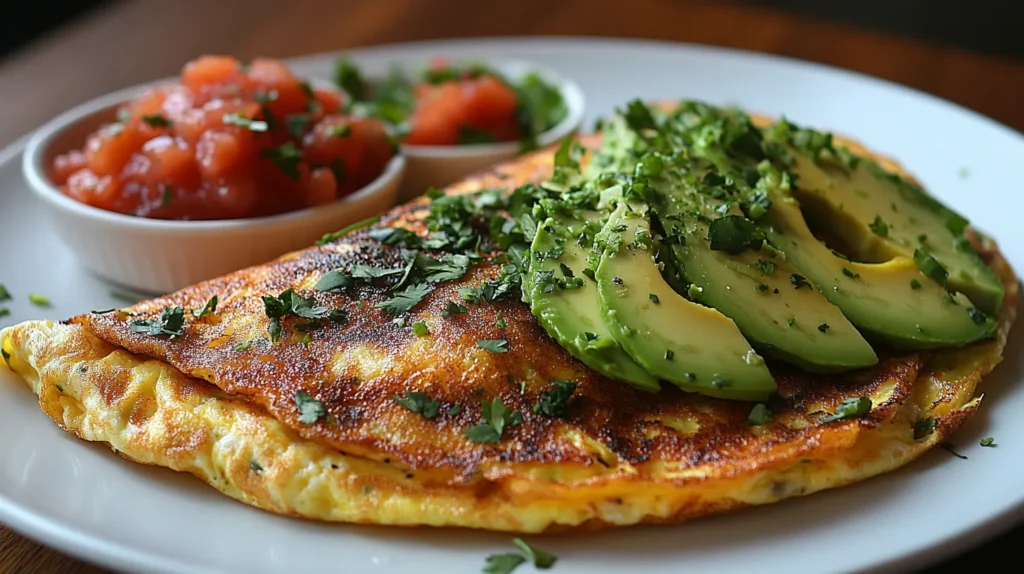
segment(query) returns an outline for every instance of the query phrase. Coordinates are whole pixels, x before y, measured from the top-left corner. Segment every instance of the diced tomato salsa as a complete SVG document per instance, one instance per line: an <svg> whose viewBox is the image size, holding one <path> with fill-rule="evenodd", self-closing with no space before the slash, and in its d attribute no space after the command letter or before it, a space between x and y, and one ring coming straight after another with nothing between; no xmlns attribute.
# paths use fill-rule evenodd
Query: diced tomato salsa
<svg viewBox="0 0 1024 574"><path fill-rule="evenodd" d="M564 119L568 112L560 92L533 72L514 82L482 64L456 64L444 58L435 58L422 73L411 75L395 68L385 80L370 84L355 65L344 59L337 61L335 82L366 115L378 117L404 128L403 144L444 146L516 141L522 141L528 149L539 134L552 128Z"/></svg>
<svg viewBox="0 0 1024 574"><path fill-rule="evenodd" d="M231 219L273 215L329 203L354 192L379 176L396 150L383 121L346 114L344 96L336 90L312 88L276 59L259 58L245 64L229 56L203 56L184 65L179 84L154 88L120 108L117 122L104 126L88 137L83 147L55 158L51 177L68 196L87 204L116 212L152 218L184 220Z"/></svg>

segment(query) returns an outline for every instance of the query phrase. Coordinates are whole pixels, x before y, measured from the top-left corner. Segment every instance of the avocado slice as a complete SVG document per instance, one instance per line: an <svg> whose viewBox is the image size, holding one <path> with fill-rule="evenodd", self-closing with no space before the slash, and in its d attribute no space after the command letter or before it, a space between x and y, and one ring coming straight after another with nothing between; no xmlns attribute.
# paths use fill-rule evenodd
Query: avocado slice
<svg viewBox="0 0 1024 574"><path fill-rule="evenodd" d="M646 206L638 202L622 200L618 203L601 232L599 243L605 246L595 275L605 320L613 336L633 359L651 374L674 383L683 390L726 399L765 401L776 389L776 385L762 358L751 347L733 321L714 309L689 301L674 291L662 277L656 262Z"/></svg>
<svg viewBox="0 0 1024 574"><path fill-rule="evenodd" d="M523 280L523 290L534 314L551 337L587 366L608 377L624 381L639 389L654 392L660 390L660 383L633 360L612 336L603 319L596 283L585 275L592 242L586 242L582 245L576 240L586 228L589 221L600 217L599 212L589 211L581 218L548 218L539 226L531 246L531 253L543 255L534 259Z"/></svg>
<svg viewBox="0 0 1024 574"><path fill-rule="evenodd" d="M816 160L808 153L791 146L793 161L792 170L796 176L794 195L801 202L812 226L831 229L850 251L847 255L858 261L881 262L900 256L913 260L915 251L920 250L933 256L948 272L946 283L949 289L963 293L980 309L989 315L998 315L1005 291L999 279L974 250L963 233L968 221L929 195L922 189L887 171L875 162L849 154L854 160L842 165L835 162Z"/></svg>
<svg viewBox="0 0 1024 574"><path fill-rule="evenodd" d="M835 372L877 365L878 358L870 345L837 307L816 290L793 285L791 278L799 272L786 258L786 254L768 246L736 253L712 249L709 234L711 215L717 217L711 205L721 203L677 188L655 208L669 238L683 236L683 241L669 241L671 253L685 280L691 283L690 298L716 309L733 320L744 335L766 353L811 371ZM734 206L730 217L743 217Z"/></svg>
<svg viewBox="0 0 1024 574"><path fill-rule="evenodd" d="M898 255L882 263L865 263L850 261L838 255L813 235L804 218L797 199L777 191L772 198L773 205L764 218L770 242L786 253L786 258L802 272L801 278L793 276L794 286L804 276L830 301L841 309L848 319L867 335L901 348L920 349L963 345L991 336L996 326L994 320L973 306L970 300L961 293L950 293L941 285L924 274L912 259Z"/></svg>

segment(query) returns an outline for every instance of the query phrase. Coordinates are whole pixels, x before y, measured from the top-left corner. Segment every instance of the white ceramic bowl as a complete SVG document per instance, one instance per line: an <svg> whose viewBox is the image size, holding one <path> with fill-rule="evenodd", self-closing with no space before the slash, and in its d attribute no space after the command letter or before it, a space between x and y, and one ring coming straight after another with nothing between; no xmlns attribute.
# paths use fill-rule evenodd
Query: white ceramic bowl
<svg viewBox="0 0 1024 574"><path fill-rule="evenodd" d="M25 145L22 165L24 176L48 213L55 232L86 268L105 279L136 290L156 294L168 293L192 284L250 266L263 263L288 252L310 246L324 234L379 213L394 205L405 167L405 159L399 154L388 163L383 173L371 183L334 203L273 216L228 220L194 221L161 220L121 214L86 205L63 194L50 178L50 166L57 155L82 146L87 135L106 123L114 121L117 107L151 87L165 82L156 82L130 88L102 96L65 112L38 129Z"/></svg>
<svg viewBox="0 0 1024 574"><path fill-rule="evenodd" d="M403 201L422 194L431 186L442 187L502 161L512 159L520 152L520 141L496 143L447 146L401 145L401 152L407 159L407 168L400 187L399 199ZM567 115L560 123L537 137L539 147L545 147L576 133L580 128L585 112L585 98L581 89L576 83L552 69L531 62L516 60L486 60L482 62L511 80L517 80L530 73L537 73L544 81L558 88L567 107ZM364 70L369 82L378 81L384 77L384 70ZM422 68L428 64L424 60Z"/></svg>

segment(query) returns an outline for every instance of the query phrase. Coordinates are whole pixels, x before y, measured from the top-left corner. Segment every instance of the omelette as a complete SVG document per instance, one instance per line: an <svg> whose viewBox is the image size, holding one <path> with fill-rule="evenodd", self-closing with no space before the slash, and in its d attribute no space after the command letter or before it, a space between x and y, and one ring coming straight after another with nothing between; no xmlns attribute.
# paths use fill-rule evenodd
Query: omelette
<svg viewBox="0 0 1024 574"><path fill-rule="evenodd" d="M519 190L549 182L570 186L601 158L602 134L579 139L591 164L571 177L559 177L569 147L536 151L389 211L378 220L326 237L316 246L123 309L89 313L65 321L33 320L0 331L4 362L38 395L40 409L65 431L84 440L105 443L124 459L192 474L233 499L278 514L327 521L411 526L422 525L534 533L678 522L850 484L901 467L942 441L981 406L980 381L998 364L1017 309L1018 279L991 239L967 227L965 236L1001 289L988 332L963 345L910 347L871 340L858 368L814 370L765 354L772 391L756 404L677 386L638 371L632 384L608 374L566 343L532 311L529 293L541 293L509 253L519 226L507 213ZM896 162L847 139L829 136L828 146L868 158L910 183L914 180Z"/></svg>

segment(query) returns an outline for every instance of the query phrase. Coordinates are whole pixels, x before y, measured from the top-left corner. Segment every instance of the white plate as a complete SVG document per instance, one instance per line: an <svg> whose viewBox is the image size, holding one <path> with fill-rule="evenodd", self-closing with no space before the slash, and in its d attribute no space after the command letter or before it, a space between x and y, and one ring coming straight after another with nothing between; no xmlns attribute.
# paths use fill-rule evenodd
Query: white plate
<svg viewBox="0 0 1024 574"><path fill-rule="evenodd" d="M102 447L81 442L63 433L37 409L33 395L4 370L0 372L0 520L29 536L83 558L124 570L154 572L414 572L418 574L479 572L488 553L509 551L511 536L467 531L334 526L280 518L232 501L190 477L129 464ZM554 571L563 574L605 572L814 572L919 567L1008 527L1024 509L1024 393L1021 336L1011 337L1006 362L983 384L986 397L980 412L954 439L969 460L959 460L938 449L902 470L846 488L675 527L646 527L592 534L529 538L561 558ZM1024 269L1023 195L1018 188L1024 137L965 109L908 89L855 74L779 58L711 48L633 41L537 39L427 43L376 48L352 53L360 63L416 59L442 52L454 57L523 58L546 64L577 79L590 105L587 122L632 98L687 97L732 104L847 133L900 158L928 187L996 237L1015 268ZM19 174L17 143L0 156L0 231L4 244L0 278L17 298L5 323L46 316L60 318L114 304L107 285L85 273L52 234ZM294 61L298 73L329 75L333 56L317 56ZM26 303L28 292L49 294L55 306L44 310ZM1000 447L980 448L978 441L994 435Z"/></svg>

